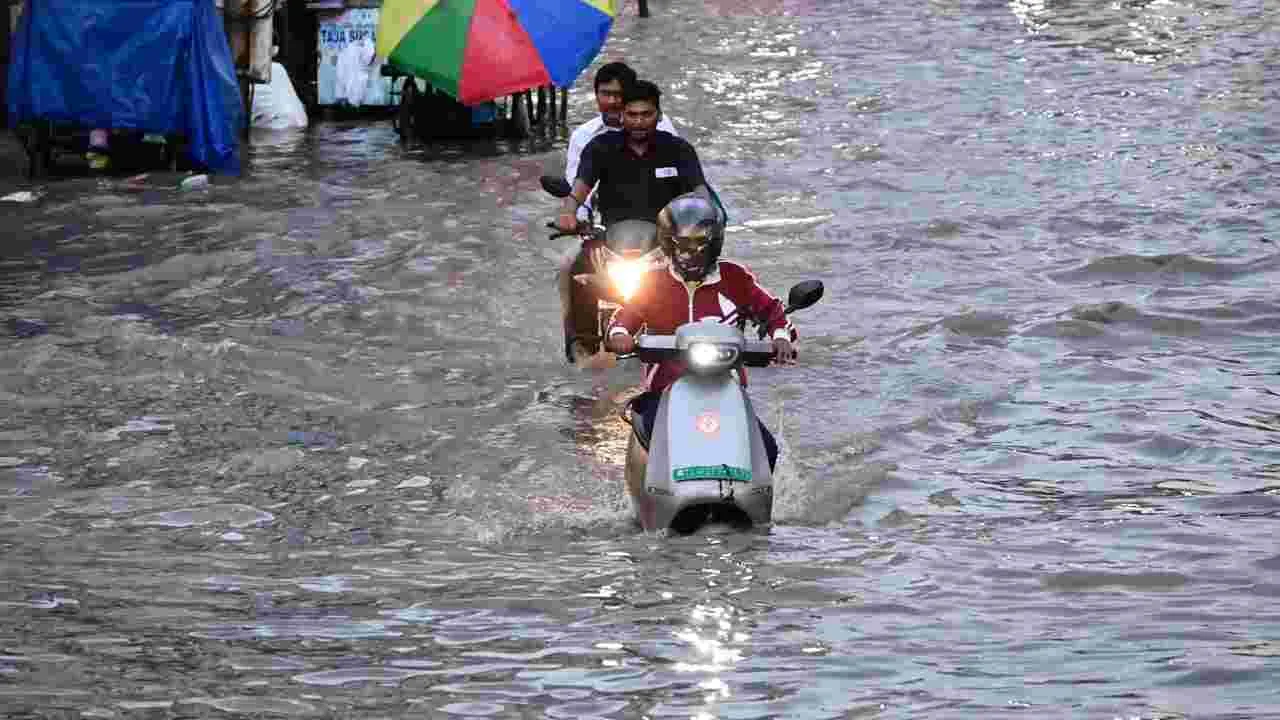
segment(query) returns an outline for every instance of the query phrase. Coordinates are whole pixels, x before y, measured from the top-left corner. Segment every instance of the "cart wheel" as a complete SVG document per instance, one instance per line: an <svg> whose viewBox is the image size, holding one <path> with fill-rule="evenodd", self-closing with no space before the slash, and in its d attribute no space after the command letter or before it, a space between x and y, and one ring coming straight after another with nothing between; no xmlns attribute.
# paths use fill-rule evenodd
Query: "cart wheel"
<svg viewBox="0 0 1280 720"><path fill-rule="evenodd" d="M416 81L410 76L405 78L400 94L400 101L397 113L393 122L395 128L402 140L410 139L414 134L415 126L414 115L417 93Z"/></svg>

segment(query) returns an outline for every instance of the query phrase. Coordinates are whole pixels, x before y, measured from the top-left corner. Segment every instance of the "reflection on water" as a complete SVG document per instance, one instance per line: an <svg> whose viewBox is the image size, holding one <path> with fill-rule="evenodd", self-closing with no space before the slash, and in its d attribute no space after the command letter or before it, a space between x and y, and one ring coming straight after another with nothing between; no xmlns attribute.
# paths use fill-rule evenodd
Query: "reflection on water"
<svg viewBox="0 0 1280 720"><path fill-rule="evenodd" d="M731 700L733 694L729 685L721 678L721 673L731 669L741 658L741 650L736 648L748 642L749 635L734 631L732 608L697 605L690 612L690 627L675 633L676 638L688 643L691 654L690 660L677 662L674 667L677 672L694 673L704 678L697 683L697 687L704 692L701 705L690 717L709 718L719 717L718 708L722 702Z"/></svg>
<svg viewBox="0 0 1280 720"><path fill-rule="evenodd" d="M1114 3L1073 2L1069 0L1010 0L1009 7L1014 16L1038 39L1060 47L1092 48L1110 53L1117 59L1144 64L1152 64L1186 58L1199 51L1206 42L1212 44L1217 33L1230 29L1242 19L1250 18L1263 9L1262 3L1256 3L1252 10L1240 5L1220 3L1191 3L1172 0L1132 0Z"/></svg>
<svg viewBox="0 0 1280 720"><path fill-rule="evenodd" d="M7 220L0 275L0 616L0 703L12 717L384 716L610 718L984 717L1016 709L1047 717L1261 717L1273 703L1276 650L1274 521L1280 489L1280 390L1276 382L1275 136L1266 109L1277 79L1270 4L1019 2L877 6L789 1L656 3L649 20L623 13L602 60L623 57L664 87L664 108L698 150L732 215L727 251L776 291L815 276L828 288L824 301L798 317L803 365L751 373L751 393L782 445L773 533L660 539L637 534L621 485L628 430L618 413L640 384L634 364L591 375L563 365L554 267L576 248L543 229L556 207L536 179L561 167L564 134L515 143L402 144L388 122L323 123L303 132L254 132L246 176L182 192L179 175L61 179L40 186L38 202L0 206ZM585 79L572 95L571 118L593 113Z"/></svg>

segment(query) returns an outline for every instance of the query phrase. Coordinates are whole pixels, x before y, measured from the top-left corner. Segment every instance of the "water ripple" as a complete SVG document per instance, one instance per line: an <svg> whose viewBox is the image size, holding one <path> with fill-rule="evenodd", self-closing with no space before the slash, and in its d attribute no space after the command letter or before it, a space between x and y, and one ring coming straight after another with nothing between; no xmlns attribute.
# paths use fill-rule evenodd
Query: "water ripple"
<svg viewBox="0 0 1280 720"><path fill-rule="evenodd" d="M1273 100L1276 9L1266 2L820 4L811 0L709 0L619 13L604 52L569 93L570 119L594 114L588 76L603 61L624 58L663 87L663 110L693 144L731 215L726 250L775 292L814 276L826 284L824 301L797 315L802 365L751 373L750 394L781 445L772 532L655 539L636 533L621 485L628 432L617 415L642 378L634 363L594 374L564 365L555 268L576 249L543 229L556 207L536 179L562 167L565 131L512 142L402 143L386 118L318 122L304 132L254 132L243 176L179 194L179 177L59 177L32 187L15 172L0 178L35 201L12 204L0 274L0 606L0 701L13 717L179 715L550 717L983 717L1004 713L1150 718L1256 716L1272 703L1280 586L1273 528L1280 506L1277 268Z"/></svg>

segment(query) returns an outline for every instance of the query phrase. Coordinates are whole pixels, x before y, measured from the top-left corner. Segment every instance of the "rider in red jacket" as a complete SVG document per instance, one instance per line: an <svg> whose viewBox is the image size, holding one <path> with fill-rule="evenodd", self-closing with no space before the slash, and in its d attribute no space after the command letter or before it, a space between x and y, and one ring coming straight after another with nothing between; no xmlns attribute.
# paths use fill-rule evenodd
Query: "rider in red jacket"
<svg viewBox="0 0 1280 720"><path fill-rule="evenodd" d="M634 335L643 327L652 334L673 334L678 326L692 321L725 321L744 311L764 324L773 341L776 363L794 365L796 332L787 319L784 303L757 284L755 276L741 264L719 259L725 233L722 212L704 195L692 193L675 198L658 215L659 239L670 263L648 272L634 296L614 316L608 332L607 348L614 353L630 353L635 347ZM680 359L646 367L646 392L632 400L632 410L644 420L643 438L647 441L653 427L661 392L686 370ZM777 446L770 432L760 423L771 466L776 462ZM746 370L740 370L740 380L746 385Z"/></svg>

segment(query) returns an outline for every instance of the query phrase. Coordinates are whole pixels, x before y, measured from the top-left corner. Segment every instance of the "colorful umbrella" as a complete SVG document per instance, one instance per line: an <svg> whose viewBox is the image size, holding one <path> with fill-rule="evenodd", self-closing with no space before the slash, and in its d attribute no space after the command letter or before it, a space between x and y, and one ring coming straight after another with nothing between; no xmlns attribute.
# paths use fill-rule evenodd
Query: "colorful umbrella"
<svg viewBox="0 0 1280 720"><path fill-rule="evenodd" d="M617 0L384 0L377 33L377 53L400 70L422 78L468 106L550 83L568 88L600 50L612 25Z"/></svg>

